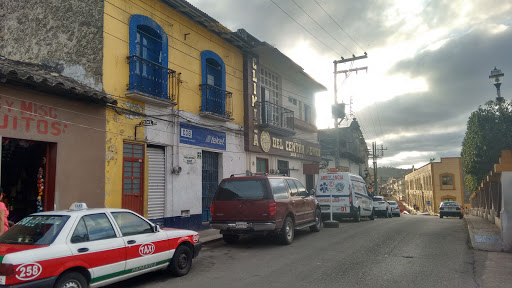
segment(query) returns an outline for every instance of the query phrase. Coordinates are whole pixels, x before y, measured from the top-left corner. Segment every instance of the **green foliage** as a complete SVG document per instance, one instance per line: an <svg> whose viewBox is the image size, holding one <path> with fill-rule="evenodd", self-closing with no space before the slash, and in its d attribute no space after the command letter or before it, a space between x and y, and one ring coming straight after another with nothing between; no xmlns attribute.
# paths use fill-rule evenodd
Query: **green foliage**
<svg viewBox="0 0 512 288"><path fill-rule="evenodd" d="M502 150L512 149L512 114L511 103L498 103L495 101L489 101L482 107L472 113L467 122L467 130L462 145L461 155L465 176L464 180L468 190L473 190L477 189L481 182L489 173L493 169L493 165L498 162Z"/></svg>

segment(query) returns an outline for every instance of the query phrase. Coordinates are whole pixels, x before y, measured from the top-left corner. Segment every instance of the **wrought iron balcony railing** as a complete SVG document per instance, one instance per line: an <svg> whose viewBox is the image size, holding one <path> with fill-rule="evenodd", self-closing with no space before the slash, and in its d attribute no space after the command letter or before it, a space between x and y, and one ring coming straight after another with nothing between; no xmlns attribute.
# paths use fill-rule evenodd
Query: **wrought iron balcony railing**
<svg viewBox="0 0 512 288"><path fill-rule="evenodd" d="M173 70L156 63L135 55L127 57L129 65L129 85L128 90L134 92L139 92L176 103L176 92L178 89L178 80L176 76L176 71Z"/></svg>
<svg viewBox="0 0 512 288"><path fill-rule="evenodd" d="M286 108L277 104L266 101L257 102L259 108L260 114L260 119L259 124L265 126L272 128L273 127L279 129L283 131L294 132L294 111Z"/></svg>
<svg viewBox="0 0 512 288"><path fill-rule="evenodd" d="M232 105L232 92L227 91L212 85L208 84L200 84L201 93L202 99L200 112L217 115L223 118L232 118L233 114Z"/></svg>

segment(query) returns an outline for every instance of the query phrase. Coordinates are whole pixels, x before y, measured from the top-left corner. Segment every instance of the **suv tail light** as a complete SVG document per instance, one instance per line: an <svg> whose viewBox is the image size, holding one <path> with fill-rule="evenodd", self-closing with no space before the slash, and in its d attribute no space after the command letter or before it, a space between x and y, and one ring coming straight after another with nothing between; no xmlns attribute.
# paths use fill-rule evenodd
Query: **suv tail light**
<svg viewBox="0 0 512 288"><path fill-rule="evenodd" d="M0 275L7 276L13 275L15 273L14 268L15 267L11 264L0 264Z"/></svg>
<svg viewBox="0 0 512 288"><path fill-rule="evenodd" d="M210 214L213 218L214 212L214 204L212 201L210 208Z"/></svg>
<svg viewBox="0 0 512 288"><path fill-rule="evenodd" d="M384 201L380 201L377 203L382 204L387 203Z"/></svg>
<svg viewBox="0 0 512 288"><path fill-rule="evenodd" d="M276 216L277 209L277 205L275 201L273 201L269 203L269 216Z"/></svg>

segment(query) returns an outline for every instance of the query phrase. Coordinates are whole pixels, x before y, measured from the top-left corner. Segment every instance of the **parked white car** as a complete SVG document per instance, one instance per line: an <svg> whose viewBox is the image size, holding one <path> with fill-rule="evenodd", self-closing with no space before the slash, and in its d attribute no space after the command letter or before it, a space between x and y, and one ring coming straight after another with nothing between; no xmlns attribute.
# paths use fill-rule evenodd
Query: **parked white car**
<svg viewBox="0 0 512 288"><path fill-rule="evenodd" d="M391 208L388 202L381 196L374 196L373 198L373 202L374 216L384 217L386 218L390 218L392 217Z"/></svg>
<svg viewBox="0 0 512 288"><path fill-rule="evenodd" d="M160 228L143 217L129 210L108 208L96 209L88 209L85 203L74 203L69 210L43 212L32 214L24 218L0 237L0 287L53 287L57 288L80 287L101 287L152 271L168 268L174 276L182 276L188 273L192 264L192 259L197 256L202 246L197 232L186 230Z"/></svg>
<svg viewBox="0 0 512 288"><path fill-rule="evenodd" d="M391 212L392 216L395 216L400 217L400 208L397 202L395 201L388 201L389 204L391 208Z"/></svg>

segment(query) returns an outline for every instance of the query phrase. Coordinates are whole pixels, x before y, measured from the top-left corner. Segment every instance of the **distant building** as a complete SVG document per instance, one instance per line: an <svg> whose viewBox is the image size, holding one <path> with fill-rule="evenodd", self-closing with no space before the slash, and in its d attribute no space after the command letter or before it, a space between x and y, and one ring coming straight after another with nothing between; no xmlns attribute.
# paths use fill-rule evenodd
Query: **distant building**
<svg viewBox="0 0 512 288"><path fill-rule="evenodd" d="M331 168L336 168L343 172L350 172L365 177L365 171L371 170L368 167L368 158L369 154L366 143L357 120L353 119L349 126L347 127L338 128L339 138L338 154L340 158L338 167L335 167L336 147L336 129L326 129L318 131L318 136L321 148L321 155L324 164L322 168L325 172Z"/></svg>
<svg viewBox="0 0 512 288"><path fill-rule="evenodd" d="M462 205L464 201L461 157L450 157L448 158L441 158L440 162L432 162L417 169L413 169L413 171L405 176L406 203L411 206L422 212L429 212L438 213L440 203L444 201L457 201Z"/></svg>

